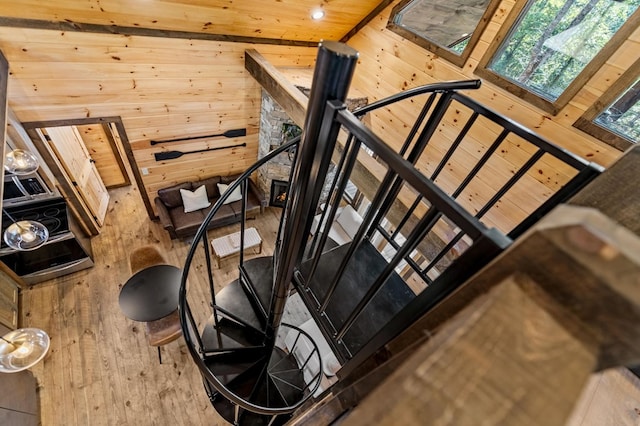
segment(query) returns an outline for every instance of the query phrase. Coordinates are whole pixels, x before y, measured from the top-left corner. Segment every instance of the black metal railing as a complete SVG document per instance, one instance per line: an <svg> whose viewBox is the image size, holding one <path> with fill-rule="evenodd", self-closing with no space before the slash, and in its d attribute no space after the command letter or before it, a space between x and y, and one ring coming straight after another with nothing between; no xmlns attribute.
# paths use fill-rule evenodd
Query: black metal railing
<svg viewBox="0 0 640 426"><path fill-rule="evenodd" d="M318 138L333 148L334 152L321 154L333 161L333 176L321 182L329 195L317 198L315 208L307 209L307 216L317 216L312 235L304 250L305 258L296 264L294 276L297 288L341 360L346 363L359 353L356 363L375 350L436 304L492 259L557 204L569 198L601 172L601 168L551 143L524 127L483 106L459 91L480 88L480 80L471 80L433 84L409 90L371 104L350 113L342 101L328 100ZM360 208L362 222L341 255L333 258L331 265L322 262L336 246L330 242L330 228L345 205L345 189L350 185L359 188L364 168L368 172L376 168L384 169L377 176L369 175L376 182L365 198L369 204ZM391 111L400 101L410 101L414 110L417 96L427 97L401 146L394 150L362 123L362 117L380 110ZM354 277L358 255L367 246L375 247L385 267L370 276L363 266ZM373 305L383 305L379 298L403 298L401 305L384 313L384 323L365 330L373 317ZM534 188L543 195L524 206L509 201L514 192ZM467 156L455 179L448 179L445 172L462 154ZM483 182L497 162L509 167L506 175ZM406 295L408 289L397 284L393 290L385 289L399 275L404 283L412 280L411 295ZM478 185L482 186L484 199L470 203L465 199ZM539 178L544 170L563 170L551 183ZM515 218L503 226L494 223L503 210ZM517 162L509 165L507 147L516 152ZM441 135L444 125L458 130L455 134ZM350 283L355 277L360 281L357 289ZM470 154L470 144L480 152ZM514 205L513 214L505 206Z"/></svg>
<svg viewBox="0 0 640 426"><path fill-rule="evenodd" d="M264 345L274 345L292 282L346 372L402 331L500 253L537 220L600 173L602 169L562 149L459 92L480 88L480 80L433 84L406 91L349 113L344 102L358 54L341 43L325 42L320 46L303 135L292 170L287 201L281 217L273 258L273 290L268 306L260 307L264 322ZM197 244L204 246L214 319L217 326L215 290L205 226L224 201L224 197L217 202L198 231L187 257L180 295L180 313L188 348L208 384L231 402L254 412L271 415L291 411L303 401L282 408L256 405L227 389L206 366L206 351L198 333L198 325L187 301L187 279ZM394 149L362 122L366 114L390 114L404 100L417 115L405 138ZM334 240L330 233L347 208L345 190L356 187L359 203L352 207L354 225L343 242ZM228 192L241 185L245 191L248 177L266 162L299 143L292 141L256 163L231 185ZM256 293L243 270L243 245L240 249L240 279L249 294ZM418 95L427 97L421 106L415 107ZM239 243L244 244L244 213Z"/></svg>

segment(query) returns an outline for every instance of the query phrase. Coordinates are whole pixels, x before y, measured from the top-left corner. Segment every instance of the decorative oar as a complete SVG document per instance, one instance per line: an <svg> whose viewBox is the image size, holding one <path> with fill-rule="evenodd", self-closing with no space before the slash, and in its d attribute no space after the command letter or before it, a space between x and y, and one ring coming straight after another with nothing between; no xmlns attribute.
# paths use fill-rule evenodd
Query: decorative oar
<svg viewBox="0 0 640 426"><path fill-rule="evenodd" d="M164 140L150 140L151 145L157 145L155 144L174 142L184 141L198 139L210 138L223 136L227 138L233 138L237 137L246 136L246 128L241 129L236 129L228 130L220 134L215 134L199 136L188 137L172 139Z"/></svg>
<svg viewBox="0 0 640 426"><path fill-rule="evenodd" d="M221 147L201 149L201 150L188 151L184 152L178 151L170 151L154 153L155 160L160 161L174 159L178 158L186 154L198 153L203 152L218 150L237 147L242 147L246 146L246 142L245 143L239 144Z"/></svg>

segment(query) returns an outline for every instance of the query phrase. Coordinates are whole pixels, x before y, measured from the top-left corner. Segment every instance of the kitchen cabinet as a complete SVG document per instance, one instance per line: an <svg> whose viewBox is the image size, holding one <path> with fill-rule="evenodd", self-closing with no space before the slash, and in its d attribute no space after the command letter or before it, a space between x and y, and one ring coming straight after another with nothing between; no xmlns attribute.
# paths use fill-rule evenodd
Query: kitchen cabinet
<svg viewBox="0 0 640 426"><path fill-rule="evenodd" d="M15 279L11 275L11 274L2 270L7 267L2 264L4 268L0 267L0 323L11 330L18 328L19 306L19 301L18 297L19 291L19 287Z"/></svg>
<svg viewBox="0 0 640 426"><path fill-rule="evenodd" d="M5 327L11 330L18 328L19 322L19 290L27 284L3 263L0 261L0 326Z"/></svg>

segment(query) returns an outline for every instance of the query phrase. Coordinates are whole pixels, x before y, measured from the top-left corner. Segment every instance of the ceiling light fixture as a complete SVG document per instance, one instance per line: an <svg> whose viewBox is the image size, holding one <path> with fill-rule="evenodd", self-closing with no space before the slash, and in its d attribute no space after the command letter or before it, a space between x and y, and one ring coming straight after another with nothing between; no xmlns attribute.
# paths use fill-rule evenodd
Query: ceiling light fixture
<svg viewBox="0 0 640 426"><path fill-rule="evenodd" d="M24 220L16 221L7 211L3 209L4 214L9 218L12 224L5 229L3 236L5 243L14 250L23 251L35 250L43 245L48 241L49 235L49 231L42 223L32 220Z"/></svg>
<svg viewBox="0 0 640 426"><path fill-rule="evenodd" d="M9 332L4 337L0 337L0 372L5 373L12 373L21 371L31 367L41 360L47 352L50 345L50 341L49 337L45 331L35 328L23 328Z"/></svg>
<svg viewBox="0 0 640 426"><path fill-rule="evenodd" d="M311 17L314 20L318 20L322 19L325 15L325 14L324 10L320 9L317 9L313 11L312 10Z"/></svg>
<svg viewBox="0 0 640 426"><path fill-rule="evenodd" d="M32 173L38 169L39 165L37 157L32 153L28 151L20 149L16 149L6 153L4 164L5 170L10 173L17 175L24 175Z"/></svg>

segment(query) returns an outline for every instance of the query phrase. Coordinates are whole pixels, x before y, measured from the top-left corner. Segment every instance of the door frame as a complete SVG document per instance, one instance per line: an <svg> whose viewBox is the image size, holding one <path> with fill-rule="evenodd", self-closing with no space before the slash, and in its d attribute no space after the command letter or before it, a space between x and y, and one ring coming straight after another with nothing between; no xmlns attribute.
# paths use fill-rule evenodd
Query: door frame
<svg viewBox="0 0 640 426"><path fill-rule="evenodd" d="M25 122L21 123L32 141L37 146L43 142L37 132L37 129L48 127L59 127L98 124L105 126L114 125L117 131L136 183L139 188L145 188L139 171L121 117L117 116L108 116L104 117L90 117L75 119L71 119L36 121ZM75 191L72 184L66 180L56 161L47 149L38 149L40 154L51 170L58 182L62 191L66 194L74 194L68 197L68 202L83 222L91 235L99 234L99 228L93 218L84 208ZM131 184L130 178L123 160L114 140L110 137L108 138L119 166L128 182L127 184ZM139 191L148 212L153 212L150 200L142 193L145 191ZM110 131L105 133L110 136Z"/></svg>

